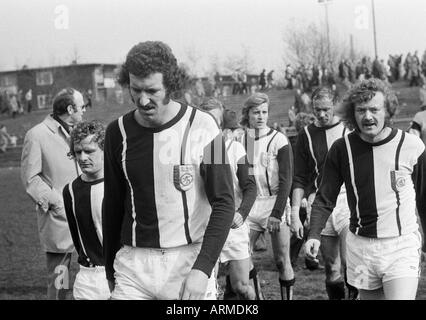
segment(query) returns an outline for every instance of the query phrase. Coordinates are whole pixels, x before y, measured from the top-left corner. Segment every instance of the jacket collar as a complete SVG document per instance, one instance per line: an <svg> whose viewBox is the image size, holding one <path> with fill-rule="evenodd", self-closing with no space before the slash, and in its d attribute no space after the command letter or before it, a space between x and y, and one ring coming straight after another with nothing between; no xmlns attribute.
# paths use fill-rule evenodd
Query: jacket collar
<svg viewBox="0 0 426 320"><path fill-rule="evenodd" d="M69 138L70 137L68 133L62 126L59 122L54 119L53 119L51 115L48 115L44 120L43 122L53 133L58 134L62 134L67 138Z"/></svg>

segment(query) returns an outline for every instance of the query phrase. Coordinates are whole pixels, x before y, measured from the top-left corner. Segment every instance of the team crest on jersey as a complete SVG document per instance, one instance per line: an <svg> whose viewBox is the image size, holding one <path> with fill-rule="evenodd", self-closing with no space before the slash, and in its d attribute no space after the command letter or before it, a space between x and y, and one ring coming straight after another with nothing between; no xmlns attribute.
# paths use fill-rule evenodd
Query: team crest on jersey
<svg viewBox="0 0 426 320"><path fill-rule="evenodd" d="M260 162L262 166L267 167L270 165L273 154L269 152L262 152L260 156Z"/></svg>
<svg viewBox="0 0 426 320"><path fill-rule="evenodd" d="M174 179L174 184L176 188L180 191L186 191L192 188L194 180L195 174L195 166L193 165L175 165L173 169Z"/></svg>
<svg viewBox="0 0 426 320"><path fill-rule="evenodd" d="M402 190L405 187L406 183L406 176L403 172L399 171L391 171L391 179L392 189L397 192Z"/></svg>

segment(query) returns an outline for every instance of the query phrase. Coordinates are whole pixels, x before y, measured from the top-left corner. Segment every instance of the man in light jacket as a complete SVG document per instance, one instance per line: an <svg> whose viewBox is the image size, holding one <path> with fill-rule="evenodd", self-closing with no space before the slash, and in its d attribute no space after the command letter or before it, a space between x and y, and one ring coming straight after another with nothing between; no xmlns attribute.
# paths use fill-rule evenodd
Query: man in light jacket
<svg viewBox="0 0 426 320"><path fill-rule="evenodd" d="M47 290L48 299L65 299L69 283L68 274L71 258L71 254L74 249L63 205L62 188L82 173L78 165L68 154L69 150L69 133L72 126L81 121L85 108L84 100L82 94L73 88L67 88L60 91L55 97L53 103L53 113L49 115L39 124L28 131L25 137L21 161L21 178L27 193L36 204L38 228L42 250L46 253L48 283Z"/></svg>

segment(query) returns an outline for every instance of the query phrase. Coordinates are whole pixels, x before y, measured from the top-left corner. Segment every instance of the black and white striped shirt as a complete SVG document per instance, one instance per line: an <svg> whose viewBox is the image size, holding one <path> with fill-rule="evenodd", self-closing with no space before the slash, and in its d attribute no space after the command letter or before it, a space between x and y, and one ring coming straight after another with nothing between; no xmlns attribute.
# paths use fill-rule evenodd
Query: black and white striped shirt
<svg viewBox="0 0 426 320"><path fill-rule="evenodd" d="M104 179L100 179L92 182L87 182L82 180L81 175L72 182L66 185L63 190L64 205L69 227L75 248L78 254L78 263L83 266L88 267L105 265L103 255L102 240L103 242L102 231L102 205L104 190Z"/></svg>
<svg viewBox="0 0 426 320"><path fill-rule="evenodd" d="M247 129L242 139L247 155L248 160L253 169L253 173L255 177L257 186L257 197L265 197L276 196L276 200L270 216L281 219L289 199L291 189L293 174L293 156L291 147L287 138L284 134L271 128L261 130L255 129Z"/></svg>
<svg viewBox="0 0 426 320"><path fill-rule="evenodd" d="M299 133L295 147L294 154L294 167L293 188L299 188L304 189L314 181L315 191L317 190L320 183L321 175L326 156L332 144L339 138L343 137L348 131L343 124L343 123L339 122L329 127L319 127L314 124L307 125Z"/></svg>
<svg viewBox="0 0 426 320"><path fill-rule="evenodd" d="M415 214L416 204L423 227L425 227L426 201L426 164L425 147L420 138L397 129L392 129L391 134L385 139L376 143L369 143L362 140L358 134L353 132L343 138L338 139L332 146L325 161L323 178L312 207L310 238L318 239L328 217L333 209L342 184L345 183L350 211L350 231L357 235L374 238L382 238L398 236L412 232L418 229L417 219Z"/></svg>
<svg viewBox="0 0 426 320"><path fill-rule="evenodd" d="M226 239L235 213L232 176L221 131L213 117L208 113L182 104L179 113L170 121L160 127L152 128L143 127L135 121L133 110L107 126L105 141L105 196L103 221L104 247L107 277L113 280L113 264L116 253L123 244L135 247L158 248L172 248L194 243L202 243L202 248L193 268L198 269L210 275Z"/></svg>

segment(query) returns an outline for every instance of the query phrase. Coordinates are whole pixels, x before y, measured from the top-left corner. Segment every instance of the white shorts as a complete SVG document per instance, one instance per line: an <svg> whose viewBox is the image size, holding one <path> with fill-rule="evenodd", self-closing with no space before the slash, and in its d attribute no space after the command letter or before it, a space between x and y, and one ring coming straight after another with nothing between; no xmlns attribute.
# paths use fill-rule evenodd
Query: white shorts
<svg viewBox="0 0 426 320"><path fill-rule="evenodd" d="M73 293L74 299L79 300L108 300L110 297L110 292L107 279L106 278L105 267L101 266L94 267L90 268L86 267L80 265L80 269L76 276L73 288Z"/></svg>
<svg viewBox="0 0 426 320"><path fill-rule="evenodd" d="M236 229L230 229L228 236L220 255L219 260L222 263L226 263L227 261L242 260L250 258L250 249L249 230L248 226L245 222L242 226Z"/></svg>
<svg viewBox="0 0 426 320"><path fill-rule="evenodd" d="M255 202L246 220L247 223L251 231L252 230L262 232L267 230L267 223L275 204L276 200L276 196L271 196L269 197L257 197ZM291 208L288 200L287 199L286 207L283 215L281 219L281 224L286 224L287 217L291 212Z"/></svg>
<svg viewBox="0 0 426 320"><path fill-rule="evenodd" d="M347 197L346 192L340 192L336 201L336 205L333 211L329 217L324 228L321 233L321 235L328 236L339 236L343 230L349 228L350 216L350 210L347 201Z"/></svg>
<svg viewBox="0 0 426 320"><path fill-rule="evenodd" d="M346 240L346 255L348 283L359 289L370 290L375 290L381 288L384 282L400 278L416 278L420 277L421 237L419 230L411 233L396 237L388 238L369 238L356 235L349 231Z"/></svg>
<svg viewBox="0 0 426 320"><path fill-rule="evenodd" d="M191 270L201 248L201 244L193 244L191 245L174 248L163 249L141 248L126 246L122 247L117 253L114 261L115 277L115 287L110 298L117 300L175 300L179 299L179 294L183 281ZM205 300L216 300L217 294L215 276L209 278L205 296Z"/></svg>

